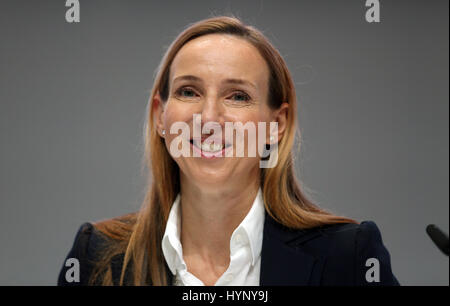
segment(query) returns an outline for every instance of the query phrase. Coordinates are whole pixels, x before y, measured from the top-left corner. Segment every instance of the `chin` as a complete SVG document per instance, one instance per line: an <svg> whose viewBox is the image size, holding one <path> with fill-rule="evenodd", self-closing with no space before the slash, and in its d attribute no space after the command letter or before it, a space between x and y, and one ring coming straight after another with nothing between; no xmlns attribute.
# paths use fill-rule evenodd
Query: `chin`
<svg viewBox="0 0 450 306"><path fill-rule="evenodd" d="M232 179L233 179L229 173L227 174L222 172L216 173L218 172L204 171L197 169L195 172L188 176L189 177L196 182L201 186L222 186L228 182Z"/></svg>
<svg viewBox="0 0 450 306"><path fill-rule="evenodd" d="M212 186L210 187L220 188L231 183L237 183L248 178L248 175L254 172L254 165L242 164L242 160L231 158L212 160L206 160L202 158L195 159L185 160L183 162L179 163L180 169L184 174L185 178L196 185L201 186Z"/></svg>

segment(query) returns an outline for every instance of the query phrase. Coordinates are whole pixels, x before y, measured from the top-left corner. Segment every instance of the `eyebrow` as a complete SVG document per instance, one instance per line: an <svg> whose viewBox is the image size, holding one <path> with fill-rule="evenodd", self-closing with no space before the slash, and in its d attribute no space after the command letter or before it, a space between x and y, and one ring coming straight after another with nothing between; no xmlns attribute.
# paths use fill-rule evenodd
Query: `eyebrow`
<svg viewBox="0 0 450 306"><path fill-rule="evenodd" d="M246 85L247 85L256 89L257 87L251 82L246 80L233 78L228 78L223 81L223 83L227 84ZM196 76L192 75L183 75L175 78L173 82L185 80L198 82L202 83L203 82L202 79Z"/></svg>

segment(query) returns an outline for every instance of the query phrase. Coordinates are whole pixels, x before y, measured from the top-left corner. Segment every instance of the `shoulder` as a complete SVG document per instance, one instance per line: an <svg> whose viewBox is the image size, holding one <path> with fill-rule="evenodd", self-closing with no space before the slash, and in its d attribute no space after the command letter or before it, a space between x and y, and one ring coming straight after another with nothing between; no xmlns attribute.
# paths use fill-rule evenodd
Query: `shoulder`
<svg viewBox="0 0 450 306"><path fill-rule="evenodd" d="M329 225L321 228L317 228L319 235L318 243L323 243L328 246L330 250L332 250L334 254L339 254L357 257L364 257L364 255L383 255L386 250L382 238L381 231L374 221L363 221L358 224L352 224L348 223L344 224Z"/></svg>
<svg viewBox="0 0 450 306"><path fill-rule="evenodd" d="M79 227L76 233L71 247L64 261L58 277L58 285L62 286L87 285L90 277L96 264L101 258L105 250L117 244L125 235L124 233L128 231L132 223L130 221L136 215L133 213L109 219L92 222L85 222Z"/></svg>
<svg viewBox="0 0 450 306"><path fill-rule="evenodd" d="M380 235L377 225L372 221L364 221L360 223L342 223L326 224L321 226L303 229L295 229L289 228L279 223L268 215L266 215L264 233L275 238L283 241L289 244L302 245L309 245L313 248L335 248L348 249L348 244L356 242L356 237L362 232L365 239L373 235Z"/></svg>
<svg viewBox="0 0 450 306"><path fill-rule="evenodd" d="M94 230L93 225L87 221L79 227L77 231L71 248L64 261L58 277L58 285L61 286L86 285L88 281L92 266L88 265L88 256L91 237Z"/></svg>
<svg viewBox="0 0 450 306"><path fill-rule="evenodd" d="M359 247L363 247L371 243L376 243L374 242L382 243L381 233L380 230L374 221L363 221L360 223L347 223L327 225L310 229L311 233L316 235L319 239L318 242L327 244L336 250L349 251L354 250L353 246Z"/></svg>
<svg viewBox="0 0 450 306"><path fill-rule="evenodd" d="M308 277L311 285L328 285L337 286L348 285L352 286L357 285L400 285L392 272L390 255L383 242L380 230L374 221L365 221L358 223L343 223L331 224L305 229L294 229L288 228L268 217L264 228L265 254L271 254L271 261L277 261L284 257L279 248L276 252L270 250L275 247L281 247L285 249L285 258L289 258L288 266L299 266L298 271L305 269L306 262L310 263L311 272ZM285 271L292 271L291 267Z"/></svg>
<svg viewBox="0 0 450 306"><path fill-rule="evenodd" d="M324 267L323 282L351 284L354 285L399 285L398 281L392 271L390 254L383 242L381 232L375 221L364 221L358 224L349 224L351 223L329 225L319 228L311 229L311 232L316 234L316 237L303 245L304 249L323 259Z"/></svg>
<svg viewBox="0 0 450 306"><path fill-rule="evenodd" d="M71 247L64 261L58 277L58 285L61 286L87 285L92 272L95 266L95 263L99 257L100 251L103 245L107 242L107 238L97 230L91 222L86 222L79 227L76 233Z"/></svg>
<svg viewBox="0 0 450 306"><path fill-rule="evenodd" d="M348 251L352 252L354 244L358 244L361 246L376 242L382 242L381 233L375 222L371 221L364 221L360 223L344 223L330 224L312 228L295 230L283 228L283 230L287 236L287 240L291 243L296 243L304 245L312 245L318 247L323 246L323 248L331 248L335 251L341 249L343 252Z"/></svg>

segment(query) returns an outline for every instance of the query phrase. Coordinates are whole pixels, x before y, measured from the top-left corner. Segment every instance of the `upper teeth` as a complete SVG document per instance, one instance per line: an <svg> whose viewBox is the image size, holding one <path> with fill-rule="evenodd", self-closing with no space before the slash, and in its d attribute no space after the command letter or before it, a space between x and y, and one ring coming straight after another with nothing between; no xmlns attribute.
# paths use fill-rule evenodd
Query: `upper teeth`
<svg viewBox="0 0 450 306"><path fill-rule="evenodd" d="M222 150L223 147L222 144L211 143L211 144L202 143L201 147L202 151L213 152L219 151Z"/></svg>
<svg viewBox="0 0 450 306"><path fill-rule="evenodd" d="M221 151L223 148L223 144L221 143L201 143L201 150L203 151L210 152L214 152ZM198 142L199 141L194 141L194 146L195 144L198 148L199 147Z"/></svg>

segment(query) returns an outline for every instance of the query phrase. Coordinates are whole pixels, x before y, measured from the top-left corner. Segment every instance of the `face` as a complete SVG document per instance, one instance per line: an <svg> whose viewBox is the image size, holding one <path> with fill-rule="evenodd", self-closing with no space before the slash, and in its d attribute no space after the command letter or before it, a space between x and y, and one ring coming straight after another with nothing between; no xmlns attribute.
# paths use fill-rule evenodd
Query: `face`
<svg viewBox="0 0 450 306"><path fill-rule="evenodd" d="M266 132L265 143L277 142L285 126L287 105L285 102L279 110L270 109L268 102L269 68L257 49L245 40L235 36L223 34L209 34L190 41L181 48L172 62L169 80L169 93L167 101L161 101L159 95L155 96L154 105L156 105L157 127L160 134L165 139L166 147L180 168L180 178L198 186L216 188L234 184L247 184L259 178L259 158L257 148L256 155L249 156L249 146L255 146L259 136L258 122L266 123ZM244 147L243 157L237 157L238 143L236 132L225 136L226 122L236 125L249 123L255 126L255 137L249 137L250 133L244 133ZM188 134L181 135L181 131L170 132L171 127L180 122L186 125ZM278 122L278 132L271 140L269 133L270 121ZM181 149L182 142L189 156L173 156L173 148ZM201 131L195 135L194 130L195 125L202 127L207 126L220 129L208 131ZM208 144L213 138L216 146ZM179 145L171 146L173 141ZM215 133L221 130L222 134ZM166 131L164 136L162 130Z"/></svg>

